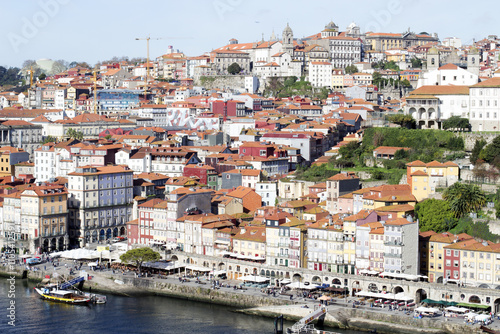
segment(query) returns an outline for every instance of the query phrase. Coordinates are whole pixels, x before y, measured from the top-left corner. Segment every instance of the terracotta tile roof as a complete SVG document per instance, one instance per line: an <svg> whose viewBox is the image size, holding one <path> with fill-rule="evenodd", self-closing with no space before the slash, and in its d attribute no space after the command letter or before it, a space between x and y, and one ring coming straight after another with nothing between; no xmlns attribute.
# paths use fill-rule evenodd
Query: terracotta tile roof
<svg viewBox="0 0 500 334"><path fill-rule="evenodd" d="M337 181L355 179L360 179L353 173L346 174L342 173L340 173L333 176L328 179L330 181Z"/></svg>
<svg viewBox="0 0 500 334"><path fill-rule="evenodd" d="M262 226L248 226L248 225L243 228L240 228L238 231L232 238L238 240L244 240L265 243L266 241L266 227Z"/></svg>
<svg viewBox="0 0 500 334"><path fill-rule="evenodd" d="M423 86L411 92L411 95L415 96L416 95L469 95L469 86L452 86L436 85L431 86ZM499 83L500 86L500 80Z"/></svg>
<svg viewBox="0 0 500 334"><path fill-rule="evenodd" d="M354 222L360 219L364 219L368 217L368 215L373 211L366 210L362 210L358 212L358 213L344 218L344 221L347 221Z"/></svg>
<svg viewBox="0 0 500 334"><path fill-rule="evenodd" d="M426 164L423 162L419 160L417 160L406 164L407 166L412 167L426 167Z"/></svg>
<svg viewBox="0 0 500 334"><path fill-rule="evenodd" d="M400 150L404 150L406 151L411 149L407 147L396 147L380 146L373 150L373 152L380 154L385 154L394 155L396 151Z"/></svg>
<svg viewBox="0 0 500 334"><path fill-rule="evenodd" d="M470 87L476 88L477 87L500 87L500 77L495 77L478 83Z"/></svg>
<svg viewBox="0 0 500 334"><path fill-rule="evenodd" d="M437 69L440 70L456 70L460 68L457 65L450 63L447 64L442 66Z"/></svg>
<svg viewBox="0 0 500 334"><path fill-rule="evenodd" d="M402 204L400 205L391 205L377 208L377 209L374 210L377 212L407 212L414 211L414 206L413 206L409 204Z"/></svg>
<svg viewBox="0 0 500 334"><path fill-rule="evenodd" d="M399 226L416 223L417 222L411 222L409 221L405 218L397 218L397 219L386 221L385 225L392 225Z"/></svg>

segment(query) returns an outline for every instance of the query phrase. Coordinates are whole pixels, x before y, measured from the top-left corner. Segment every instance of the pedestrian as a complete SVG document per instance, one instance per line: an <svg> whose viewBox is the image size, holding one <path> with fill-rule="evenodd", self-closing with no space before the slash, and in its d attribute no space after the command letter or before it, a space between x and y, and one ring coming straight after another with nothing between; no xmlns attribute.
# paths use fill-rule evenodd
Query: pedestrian
<svg viewBox="0 0 500 334"><path fill-rule="evenodd" d="M89 289L89 293L91 293L92 289L90 285Z"/></svg>
<svg viewBox="0 0 500 334"><path fill-rule="evenodd" d="M290 300L294 299L293 298L293 295L290 295Z"/></svg>

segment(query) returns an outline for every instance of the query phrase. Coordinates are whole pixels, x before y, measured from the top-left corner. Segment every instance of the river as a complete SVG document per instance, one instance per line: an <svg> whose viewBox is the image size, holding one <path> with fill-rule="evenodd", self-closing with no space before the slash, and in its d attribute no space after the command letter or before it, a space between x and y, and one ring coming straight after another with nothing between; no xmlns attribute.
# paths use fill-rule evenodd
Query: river
<svg viewBox="0 0 500 334"><path fill-rule="evenodd" d="M246 315L232 312L230 307L195 302L164 297L147 296L130 298L112 295L108 295L107 305L75 306L41 300L33 288L34 284L18 278L12 287L6 278L0 276L0 333L23 333L28 334L37 333L68 333L72 334L85 333L183 333L230 334L234 333L251 334L257 334L274 333L273 319ZM13 300L15 304L15 327L9 325L8 308ZM362 332L335 330L336 333L355 334ZM285 328L291 326L292 322L285 322ZM15 292L15 297L10 298L9 292Z"/></svg>

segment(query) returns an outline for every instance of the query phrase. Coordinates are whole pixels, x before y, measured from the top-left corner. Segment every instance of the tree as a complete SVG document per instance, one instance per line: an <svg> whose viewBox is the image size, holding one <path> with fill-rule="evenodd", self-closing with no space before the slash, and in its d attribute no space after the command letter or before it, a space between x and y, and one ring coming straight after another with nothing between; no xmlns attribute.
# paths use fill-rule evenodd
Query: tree
<svg viewBox="0 0 500 334"><path fill-rule="evenodd" d="M41 73L38 77L39 80L44 80L46 78L46 74L45 73Z"/></svg>
<svg viewBox="0 0 500 334"><path fill-rule="evenodd" d="M443 198L448 202L453 213L454 217L459 218L463 217L467 215L472 212L476 212L484 206L486 202L486 197L483 191L481 191L478 187L474 185L470 185L456 182L451 187L447 188L443 194Z"/></svg>
<svg viewBox="0 0 500 334"><path fill-rule="evenodd" d="M283 89L284 87L282 83L279 78L275 77L271 77L268 81L267 89L271 94L273 97L277 97Z"/></svg>
<svg viewBox="0 0 500 334"><path fill-rule="evenodd" d="M71 128L67 130L67 133L66 133L69 138L72 138L78 140L83 140L83 133L79 131L77 131L72 128Z"/></svg>
<svg viewBox="0 0 500 334"><path fill-rule="evenodd" d="M409 152L406 152L408 151L404 149L400 149L396 151L394 155L394 159L397 160L405 159L409 157Z"/></svg>
<svg viewBox="0 0 500 334"><path fill-rule="evenodd" d="M419 219L419 227L421 232L432 230L438 233L450 230L456 226L456 219L454 219L449 203L443 200L431 199L427 199L415 205L415 214L417 219Z"/></svg>
<svg viewBox="0 0 500 334"><path fill-rule="evenodd" d="M354 65L350 65L345 68L345 73L348 74L353 74L358 72L358 68Z"/></svg>
<svg viewBox="0 0 500 334"><path fill-rule="evenodd" d="M141 273L141 267L144 262L154 262L159 260L162 258L158 252L154 251L151 248L145 247L143 248L138 248L130 250L120 256L120 260L124 263L134 263L138 269L139 273Z"/></svg>
<svg viewBox="0 0 500 334"><path fill-rule="evenodd" d="M42 143L43 144L44 144L52 142L56 142L56 138L51 136L46 136Z"/></svg>
<svg viewBox="0 0 500 334"><path fill-rule="evenodd" d="M228 73L232 74L233 75L240 73L242 69L238 63L232 63L228 68Z"/></svg>
<svg viewBox="0 0 500 334"><path fill-rule="evenodd" d="M445 130L449 130L447 129L462 131L469 130L471 126L469 120L466 118L462 118L458 116L453 116L442 122L442 128Z"/></svg>
<svg viewBox="0 0 500 334"><path fill-rule="evenodd" d="M393 115L389 116L389 121L396 124L400 125L402 127L410 129L415 128L416 124L416 122L414 118L410 115L398 114Z"/></svg>
<svg viewBox="0 0 500 334"><path fill-rule="evenodd" d="M476 164L476 163L479 159L479 157L483 149L487 144L486 140L482 139L476 139L475 144L472 150L470 160L471 163Z"/></svg>
<svg viewBox="0 0 500 334"><path fill-rule="evenodd" d="M421 68L422 66L422 61L419 59L414 57L414 58L411 59L412 68Z"/></svg>
<svg viewBox="0 0 500 334"><path fill-rule="evenodd" d="M480 158L484 160L489 163L493 162L499 155L500 157L500 136L498 136L493 139L492 143L486 146L480 156Z"/></svg>

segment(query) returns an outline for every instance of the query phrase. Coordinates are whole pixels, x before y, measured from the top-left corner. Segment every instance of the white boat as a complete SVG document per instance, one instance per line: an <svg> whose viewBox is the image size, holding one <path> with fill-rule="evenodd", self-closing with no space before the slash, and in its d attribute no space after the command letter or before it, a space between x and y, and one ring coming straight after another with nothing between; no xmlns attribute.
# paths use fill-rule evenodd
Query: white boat
<svg viewBox="0 0 500 334"><path fill-rule="evenodd" d="M35 291L44 299L59 302L71 304L82 305L88 304L92 300L88 296L80 294L67 290L60 290L56 288L51 288L47 287L41 288L34 287Z"/></svg>

